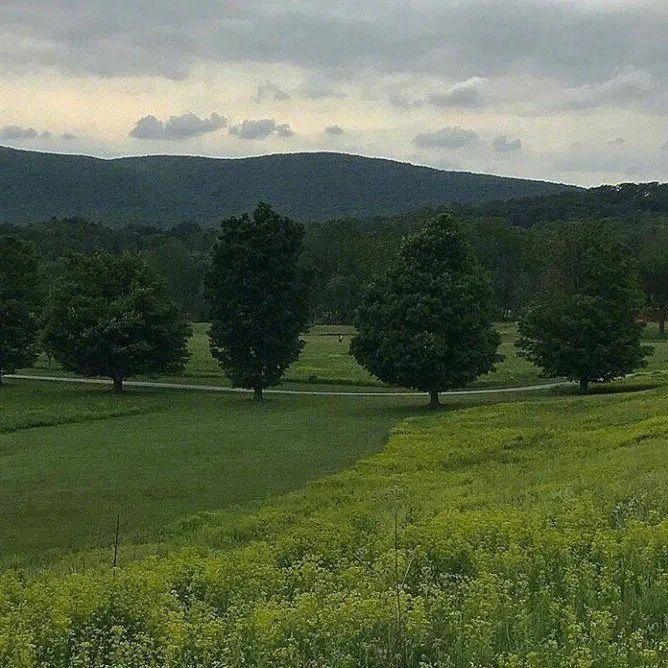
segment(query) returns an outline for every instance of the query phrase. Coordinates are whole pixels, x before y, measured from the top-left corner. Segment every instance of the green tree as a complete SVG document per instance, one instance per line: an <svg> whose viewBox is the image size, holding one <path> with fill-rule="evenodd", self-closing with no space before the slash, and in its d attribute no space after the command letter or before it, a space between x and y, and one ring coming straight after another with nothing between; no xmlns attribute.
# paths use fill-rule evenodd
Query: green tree
<svg viewBox="0 0 668 668"><path fill-rule="evenodd" d="M658 322L659 335L665 338L665 323L668 312L668 225L664 225L662 228L652 231L645 239L639 254L640 273L650 315Z"/></svg>
<svg viewBox="0 0 668 668"><path fill-rule="evenodd" d="M187 341L191 330L172 302L164 294L164 284L139 256L131 254L94 253L90 255L70 254L64 258L60 273L51 290L46 310L44 339L46 347L65 368L87 376L111 377L116 392L122 391L124 379L135 374L181 371L187 359Z"/></svg>
<svg viewBox="0 0 668 668"><path fill-rule="evenodd" d="M218 239L213 250L210 265L205 277L205 292L210 306L211 326L209 334L211 353L235 386L254 389L255 399L263 399L263 389L277 384L290 364L298 358L303 342L299 338L308 321L307 277L298 264L304 233L303 226L274 212L269 205L260 203L251 217L246 213L240 218L233 217L222 222Z"/></svg>
<svg viewBox="0 0 668 668"><path fill-rule="evenodd" d="M1 235L0 240L0 384L2 384L2 373L11 373L20 368L32 365L37 355L37 342L39 310L39 285L37 261L30 245L12 235Z"/></svg>
<svg viewBox="0 0 668 668"><path fill-rule="evenodd" d="M351 343L351 352L359 363L382 381L429 392L432 407L439 405L439 392L465 385L493 369L500 338L492 326L493 301L487 276L464 241L461 232L447 215L431 220L418 234L405 238L395 259L387 270L370 284L359 307L356 322L357 332Z"/></svg>
<svg viewBox="0 0 668 668"><path fill-rule="evenodd" d="M547 377L565 377L579 382L581 391L586 393L590 383L607 381L626 374L643 365L652 349L641 345L640 339L644 326L638 319L643 300L634 261L629 250L618 238L609 226L601 223L586 222L565 225L556 239L552 260L546 274L542 289L520 319L518 343L519 353L541 368Z"/></svg>

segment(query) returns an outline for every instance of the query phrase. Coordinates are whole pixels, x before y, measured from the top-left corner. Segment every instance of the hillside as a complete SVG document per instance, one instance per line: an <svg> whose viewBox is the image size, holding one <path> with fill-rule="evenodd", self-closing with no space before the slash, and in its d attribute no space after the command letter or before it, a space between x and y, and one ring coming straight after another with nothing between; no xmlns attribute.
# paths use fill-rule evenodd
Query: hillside
<svg viewBox="0 0 668 668"><path fill-rule="evenodd" d="M81 216L112 224L135 222L169 225L187 220L211 223L223 217L248 210L259 200L264 200L297 219L318 221L344 217L359 217L403 213L430 206L454 202L476 204L494 200L545 195L580 189L555 183L441 170L388 160L336 153L308 153L280 154L238 159L223 159L185 156L149 156L105 160L93 157L32 152L0 147L0 223L28 223L53 217Z"/></svg>
<svg viewBox="0 0 668 668"><path fill-rule="evenodd" d="M462 206L461 209L478 216L490 216L502 218L513 225L528 227L536 223L589 218L627 218L649 215L668 216L668 183L628 183L616 185L606 185L585 190L575 189L528 198L524 197L502 201L488 202Z"/></svg>

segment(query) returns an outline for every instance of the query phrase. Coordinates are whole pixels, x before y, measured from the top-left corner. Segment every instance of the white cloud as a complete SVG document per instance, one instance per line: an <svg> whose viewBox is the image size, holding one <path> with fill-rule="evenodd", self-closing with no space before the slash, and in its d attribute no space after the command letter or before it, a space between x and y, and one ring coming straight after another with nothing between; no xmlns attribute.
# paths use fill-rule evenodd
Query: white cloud
<svg viewBox="0 0 668 668"><path fill-rule="evenodd" d="M453 87L444 93L435 93L430 95L427 99L430 103L438 107L449 108L459 108L470 109L484 106L485 102L484 98L479 88L471 84L464 84Z"/></svg>

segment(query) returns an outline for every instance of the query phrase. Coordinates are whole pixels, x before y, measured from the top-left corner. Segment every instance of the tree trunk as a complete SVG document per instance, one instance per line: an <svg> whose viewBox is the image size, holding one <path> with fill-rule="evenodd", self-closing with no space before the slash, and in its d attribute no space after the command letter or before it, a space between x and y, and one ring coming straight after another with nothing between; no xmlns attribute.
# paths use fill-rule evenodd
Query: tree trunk
<svg viewBox="0 0 668 668"><path fill-rule="evenodd" d="M432 408L436 408L440 407L440 405L439 394L437 390L431 390L430 393L430 407Z"/></svg>
<svg viewBox="0 0 668 668"><path fill-rule="evenodd" d="M579 387L580 393L584 395L588 393L589 380L585 378L581 378L579 382Z"/></svg>
<svg viewBox="0 0 668 668"><path fill-rule="evenodd" d="M122 393L124 391L123 388L123 378L118 376L114 377L113 378L113 386L114 392L118 393Z"/></svg>
<svg viewBox="0 0 668 668"><path fill-rule="evenodd" d="M264 397L263 394L263 390L262 386L256 386L254 389L254 399L257 401L263 401Z"/></svg>
<svg viewBox="0 0 668 668"><path fill-rule="evenodd" d="M665 338L665 332L666 310L668 310L664 307L659 310L658 317L658 328L660 338Z"/></svg>
<svg viewBox="0 0 668 668"><path fill-rule="evenodd" d="M0 367L0 385L4 384L3 383L2 374L2 370Z"/></svg>

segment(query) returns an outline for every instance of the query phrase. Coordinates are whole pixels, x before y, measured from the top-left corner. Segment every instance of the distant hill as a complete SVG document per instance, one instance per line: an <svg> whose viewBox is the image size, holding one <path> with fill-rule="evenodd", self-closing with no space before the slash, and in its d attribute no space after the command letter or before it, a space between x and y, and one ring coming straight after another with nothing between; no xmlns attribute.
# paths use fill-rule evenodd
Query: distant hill
<svg viewBox="0 0 668 668"><path fill-rule="evenodd" d="M88 156L39 153L0 147L0 223L24 224L53 217L82 216L110 224L139 223L166 225L192 220L206 224L250 209L260 200L269 202L282 212L304 221L321 221L334 218L391 215L449 203L480 204L484 202L580 191L577 187L547 182L441 170L388 160L336 153L294 153L235 159L223 159L182 156L149 156L105 160Z"/></svg>
<svg viewBox="0 0 668 668"><path fill-rule="evenodd" d="M477 216L501 218L514 225L528 227L536 223L589 218L605 218L612 219L651 215L668 216L668 184L653 183L628 183L616 185L606 185L585 190L573 190L527 198L522 198L478 204L457 206L457 208Z"/></svg>

